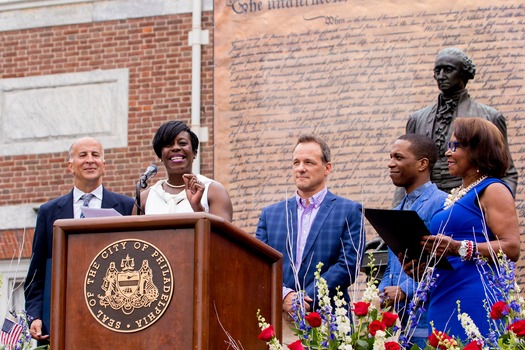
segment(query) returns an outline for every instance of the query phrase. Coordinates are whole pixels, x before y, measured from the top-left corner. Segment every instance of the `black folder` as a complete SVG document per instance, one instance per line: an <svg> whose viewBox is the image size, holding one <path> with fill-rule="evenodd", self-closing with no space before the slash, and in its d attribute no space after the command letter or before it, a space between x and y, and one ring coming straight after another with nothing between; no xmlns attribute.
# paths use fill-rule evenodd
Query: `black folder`
<svg viewBox="0 0 525 350"><path fill-rule="evenodd" d="M364 209L364 215L380 236L396 256L402 251L408 259L415 260L426 261L429 266L434 266L443 269L454 269L445 257L440 258L439 261L431 258L429 253L420 246L421 237L427 235L431 235L423 221L419 216L416 211L408 210L367 209Z"/></svg>

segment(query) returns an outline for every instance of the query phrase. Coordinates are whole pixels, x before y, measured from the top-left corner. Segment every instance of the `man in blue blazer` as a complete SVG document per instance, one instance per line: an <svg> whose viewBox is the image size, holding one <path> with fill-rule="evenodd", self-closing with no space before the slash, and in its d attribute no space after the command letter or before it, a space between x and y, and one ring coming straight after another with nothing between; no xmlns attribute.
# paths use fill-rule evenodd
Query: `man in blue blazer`
<svg viewBox="0 0 525 350"><path fill-rule="evenodd" d="M306 291L306 306L311 310L317 309L317 293L314 282L314 273L319 262L324 263L320 274L327 282L330 294L334 295L336 287L340 286L346 300L349 301L348 288L354 281L360 265L365 241L364 227L360 204L335 195L326 188L327 177L332 169L330 150L327 144L316 136L304 135L299 138L293 153L293 177L297 190L296 195L292 198L272 205L263 209L257 226L256 237L263 242L271 246L283 254L283 312L289 315L292 311L292 302L298 290Z"/></svg>
<svg viewBox="0 0 525 350"><path fill-rule="evenodd" d="M390 153L390 161L388 165L393 184L403 189L405 196L395 210L415 210L428 228L432 217L436 212L442 209L447 194L439 189L430 181L431 171L438 158L437 148L433 139L425 135L417 134L408 134L400 137L396 140ZM385 305L393 305L400 317L403 327L407 325L409 311L408 306L413 297L418 285L414 280L404 273L400 261L389 248L388 253L388 263L383 277L378 288L383 293ZM412 335L411 342L417 344L421 349L425 347L428 335L428 326L425 312L420 317L415 330L407 333Z"/></svg>
<svg viewBox="0 0 525 350"><path fill-rule="evenodd" d="M30 328L31 336L37 340L38 345L49 344L51 280L52 244L53 238L53 225L56 220L60 219L81 218L81 206L87 206L95 208L113 208L123 215L130 215L135 201L130 197L108 191L102 185L102 177L105 172L105 164L102 146L98 141L89 137L83 137L71 145L69 152L68 169L74 179L74 188L70 193L50 201L40 207L37 218L32 249L32 256L25 284L26 311L33 319Z"/></svg>

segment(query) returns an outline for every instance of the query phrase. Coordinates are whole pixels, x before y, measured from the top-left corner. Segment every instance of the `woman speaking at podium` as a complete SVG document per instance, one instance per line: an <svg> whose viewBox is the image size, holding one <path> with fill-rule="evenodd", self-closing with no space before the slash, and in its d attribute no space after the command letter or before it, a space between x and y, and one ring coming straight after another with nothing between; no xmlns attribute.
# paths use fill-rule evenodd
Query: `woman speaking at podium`
<svg viewBox="0 0 525 350"><path fill-rule="evenodd" d="M161 125L155 135L152 142L154 151L165 167L168 178L160 180L146 190L142 192L140 196L141 210L146 214L161 214L205 212L221 217L228 222L232 222L233 208L231 200L224 186L218 182L199 174L192 174L193 161L196 157L198 151L199 141L197 136L187 125L180 121L170 121ZM134 214L138 213L135 207Z"/></svg>

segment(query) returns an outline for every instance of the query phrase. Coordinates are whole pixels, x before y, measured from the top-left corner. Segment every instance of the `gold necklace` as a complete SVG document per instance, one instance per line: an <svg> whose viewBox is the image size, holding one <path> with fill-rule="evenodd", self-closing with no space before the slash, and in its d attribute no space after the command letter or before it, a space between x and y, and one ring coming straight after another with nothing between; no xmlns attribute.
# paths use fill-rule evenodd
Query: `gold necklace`
<svg viewBox="0 0 525 350"><path fill-rule="evenodd" d="M480 183L485 179L487 178L487 175L484 175L465 188L463 188L463 185L453 189L452 190L451 192L447 197L444 204L444 209L448 209L450 207L457 201L464 196L474 187Z"/></svg>
<svg viewBox="0 0 525 350"><path fill-rule="evenodd" d="M187 185L184 184L180 185L173 185L168 182L168 179L167 181L166 179L165 184L172 188L183 188Z"/></svg>

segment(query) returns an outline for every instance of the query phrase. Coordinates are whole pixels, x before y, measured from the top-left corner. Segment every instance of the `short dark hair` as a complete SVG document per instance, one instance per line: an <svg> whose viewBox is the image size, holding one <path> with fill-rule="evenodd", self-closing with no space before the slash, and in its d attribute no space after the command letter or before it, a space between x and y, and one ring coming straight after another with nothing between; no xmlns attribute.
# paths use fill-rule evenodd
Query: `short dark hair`
<svg viewBox="0 0 525 350"><path fill-rule="evenodd" d="M462 64L463 78L465 85L469 80L474 78L476 71L476 67L472 60L460 49L453 47L443 49L439 52L437 56L445 54L458 58Z"/></svg>
<svg viewBox="0 0 525 350"><path fill-rule="evenodd" d="M191 129L184 123L180 121L168 121L160 126L155 135L152 142L153 148L156 154L160 158L162 158L162 150L164 147L171 146L175 139L178 134L185 131L189 133L190 137L191 146L194 153L197 154L199 143L197 135L191 131Z"/></svg>
<svg viewBox="0 0 525 350"><path fill-rule="evenodd" d="M454 122L454 134L461 147L468 149L468 158L470 163L479 170L482 175L487 175L492 177L501 178L506 174L510 164L510 154L504 138L500 130L492 122L480 117L458 117Z"/></svg>
<svg viewBox="0 0 525 350"><path fill-rule="evenodd" d="M429 171L431 171L436 163L438 158L438 154L437 147L434 140L427 135L419 134L406 134L399 137L398 136L398 140L407 140L410 144L409 151L413 153L418 160L423 158L427 158L429 162Z"/></svg>
<svg viewBox="0 0 525 350"><path fill-rule="evenodd" d="M324 164L331 162L331 154L330 149L326 142L324 140L317 136L313 135L308 135L304 134L299 136L298 140L294 148L299 144L312 142L316 143L320 146L322 153L322 160Z"/></svg>

